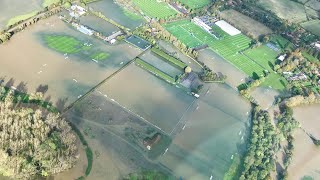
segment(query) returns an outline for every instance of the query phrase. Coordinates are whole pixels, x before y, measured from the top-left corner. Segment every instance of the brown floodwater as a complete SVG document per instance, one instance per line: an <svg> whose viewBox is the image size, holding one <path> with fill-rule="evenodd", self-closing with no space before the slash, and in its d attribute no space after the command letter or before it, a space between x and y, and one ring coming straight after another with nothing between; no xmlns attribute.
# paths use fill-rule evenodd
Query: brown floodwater
<svg viewBox="0 0 320 180"><path fill-rule="evenodd" d="M69 27L56 16L54 16L46 20L41 21L37 24L16 35L7 43L0 45L1 60L0 63L0 77L4 78L6 83L12 78L14 83L10 82L9 85L17 87L20 82L26 83L27 92L31 93L36 91L40 85L49 87L45 95L53 102L59 104L60 109L78 98L105 78L110 75L136 56L142 51L132 47L125 43L121 43L113 46L104 43L98 40L85 35ZM56 52L48 48L42 40L44 34L66 35L75 37L84 42L91 42L98 49L109 54L109 58L102 62L97 63L88 58L75 55L64 56L64 54Z"/></svg>

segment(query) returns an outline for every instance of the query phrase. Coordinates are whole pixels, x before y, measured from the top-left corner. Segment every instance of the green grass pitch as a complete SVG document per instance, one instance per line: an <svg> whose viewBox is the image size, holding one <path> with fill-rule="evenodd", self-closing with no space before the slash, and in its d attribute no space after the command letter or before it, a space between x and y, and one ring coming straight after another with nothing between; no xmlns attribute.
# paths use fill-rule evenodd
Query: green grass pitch
<svg viewBox="0 0 320 180"><path fill-rule="evenodd" d="M133 0L134 4L138 6L147 16L155 18L166 18L173 15L177 14L177 12L175 10L168 6L168 4L162 1L163 2L160 2L156 0Z"/></svg>

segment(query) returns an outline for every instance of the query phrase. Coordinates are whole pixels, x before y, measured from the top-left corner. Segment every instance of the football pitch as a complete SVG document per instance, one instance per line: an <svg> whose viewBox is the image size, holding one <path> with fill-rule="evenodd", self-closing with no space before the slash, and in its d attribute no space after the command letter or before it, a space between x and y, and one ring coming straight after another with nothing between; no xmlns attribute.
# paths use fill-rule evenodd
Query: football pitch
<svg viewBox="0 0 320 180"><path fill-rule="evenodd" d="M252 77L262 76L264 70L268 70L270 73L266 80L263 84L265 86L270 86L276 89L283 89L286 82L279 74L274 73L273 68L276 58L280 52L275 51L264 45L253 49L249 49L249 45L252 40L246 36L242 34L231 36L226 33L216 26L213 27L214 34L219 35L220 39L215 37L190 21L188 20L182 20L171 23L165 24L164 27L172 34L188 47L194 47L206 44L210 47L209 48L221 56L230 63L248 75Z"/></svg>
<svg viewBox="0 0 320 180"><path fill-rule="evenodd" d="M250 39L242 34L231 36L225 33L218 27L214 27L215 34L219 34L218 35L223 38L219 39L215 37L190 21L188 20L184 20L166 24L165 28L182 42L189 47L194 47L206 44L210 47L209 48L217 53L232 64L250 76L253 76L254 73L258 74L259 76L263 74L263 68L258 64L248 58L239 52L249 47Z"/></svg>
<svg viewBox="0 0 320 180"><path fill-rule="evenodd" d="M173 15L177 14L177 12L173 9L168 6L168 4L162 1L154 0L133 0L134 4L138 6L147 16L155 18L166 18Z"/></svg>

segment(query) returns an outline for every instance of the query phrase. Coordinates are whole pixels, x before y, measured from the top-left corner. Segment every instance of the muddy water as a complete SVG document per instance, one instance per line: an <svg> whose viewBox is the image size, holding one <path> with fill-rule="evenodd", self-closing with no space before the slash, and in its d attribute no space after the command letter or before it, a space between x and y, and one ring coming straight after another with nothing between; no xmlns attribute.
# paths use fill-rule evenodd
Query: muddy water
<svg viewBox="0 0 320 180"><path fill-rule="evenodd" d="M302 128L303 128L309 133L310 133L317 138L320 139L320 126L316 125L320 122L319 110L320 112L320 105L316 104L318 105L302 106L294 108L294 116L301 124Z"/></svg>
<svg viewBox="0 0 320 180"><path fill-rule="evenodd" d="M0 77L4 78L6 82L13 78L13 86L17 87L20 82L26 82L28 92L34 92L39 85L48 85L48 90L46 94L53 103L59 102L59 106L66 105L75 100L78 96L83 94L102 80L107 77L133 58L140 53L140 51L124 43L118 45L112 46L103 43L98 40L89 37L69 27L55 16L33 26L22 32L16 35L7 43L0 45L0 52L1 56L0 67ZM90 59L76 56L68 56L68 60L62 53L58 53L46 47L41 38L43 34L57 34L70 35L85 42L86 41L91 42L99 49L110 54L109 59L102 62L96 63Z"/></svg>
<svg viewBox="0 0 320 180"><path fill-rule="evenodd" d="M227 86L214 84L216 85L211 85L208 93L200 98L196 103L196 106L189 110L187 121L183 130L178 134L173 143L169 148L168 152L163 156L161 162L173 170L178 177L180 176L187 179L209 179L212 174L214 179L222 179L224 174L228 169L232 161L232 155L243 152L243 144L245 139L246 127L245 125L247 121L248 117L247 113L250 109L249 104L242 100L233 89Z"/></svg>
<svg viewBox="0 0 320 180"><path fill-rule="evenodd" d="M119 103L124 107L141 116L148 121L157 126L167 133L170 133L183 115L194 99L192 96L188 95L183 91L161 80L144 70L134 64L132 64L116 76L111 79L99 89L103 94L108 96L108 98L113 99Z"/></svg>
<svg viewBox="0 0 320 180"><path fill-rule="evenodd" d="M177 68L173 66L164 60L159 58L156 54L152 53L149 49L149 51L142 55L140 58L145 61L162 71L166 73L172 77L174 77L184 72L183 71L183 70Z"/></svg>
<svg viewBox="0 0 320 180"><path fill-rule="evenodd" d="M289 179L298 180L305 176L310 176L314 179L320 179L320 149L314 145L312 141L308 135L301 129L297 129L294 135L295 140L294 145L295 149L294 149L292 162L289 167ZM320 139L320 128L319 124L320 120L319 112L320 108L320 105L311 105L309 106L303 106L294 108L294 116L296 120L300 122L302 128L307 132L311 134L318 139Z"/></svg>
<svg viewBox="0 0 320 180"><path fill-rule="evenodd" d="M36 10L41 10L42 0L22 0L24 1L18 0L1 0L0 3L0 30L6 28L6 27L8 20L16 16L27 14L32 12Z"/></svg>
<svg viewBox="0 0 320 180"><path fill-rule="evenodd" d="M107 17L128 28L133 29L137 27L144 22L142 21L144 20L134 20L124 14L124 12L122 8L116 4L115 4L113 0L103 0L89 4L89 7L93 8L95 11L99 11Z"/></svg>
<svg viewBox="0 0 320 180"><path fill-rule="evenodd" d="M313 177L314 180L320 179L320 173L319 175L320 169L320 149L314 145L312 141L301 129L297 129L295 133L294 134L295 141L294 142L294 146L293 157L290 165L288 171L289 175L288 179L293 180L299 180L303 178L305 176L309 176Z"/></svg>
<svg viewBox="0 0 320 180"><path fill-rule="evenodd" d="M211 50L206 49L201 51L200 51L198 59L203 62L210 68L216 72L220 72L227 76L226 82L231 86L236 89L237 86L246 81L247 75L240 70L236 68L236 67L229 63L220 56Z"/></svg>

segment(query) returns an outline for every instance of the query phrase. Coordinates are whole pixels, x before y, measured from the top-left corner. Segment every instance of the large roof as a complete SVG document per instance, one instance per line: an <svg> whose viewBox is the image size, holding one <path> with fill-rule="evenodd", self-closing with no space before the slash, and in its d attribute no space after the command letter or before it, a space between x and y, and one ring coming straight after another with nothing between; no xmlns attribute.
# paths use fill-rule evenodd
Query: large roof
<svg viewBox="0 0 320 180"><path fill-rule="evenodd" d="M230 35L233 36L241 33L241 31L240 31L225 21L223 20L219 20L221 21L217 21L215 24L218 26L224 31Z"/></svg>

